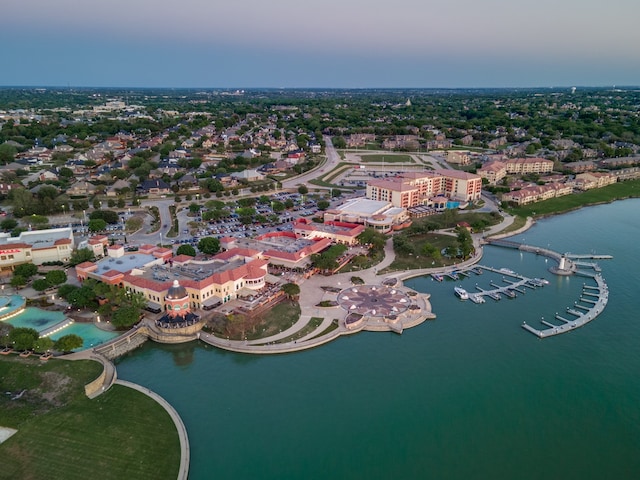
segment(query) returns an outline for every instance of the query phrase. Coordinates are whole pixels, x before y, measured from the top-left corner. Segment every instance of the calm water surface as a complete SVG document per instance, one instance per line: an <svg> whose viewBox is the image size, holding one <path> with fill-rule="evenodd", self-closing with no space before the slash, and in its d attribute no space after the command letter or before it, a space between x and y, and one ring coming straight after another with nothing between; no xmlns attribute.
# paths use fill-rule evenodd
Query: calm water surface
<svg viewBox="0 0 640 480"><path fill-rule="evenodd" d="M542 221L515 239L565 252L613 254L615 259L599 262L612 294L605 312L586 326L568 334L541 340L519 327L523 321L535 325L543 316L548 320L578 299L583 284L593 282L581 277L559 278L546 271L552 262L535 255L493 247L486 248L482 264L547 278L551 284L513 299L477 305L456 299L453 286L490 288L489 281L502 282L499 275L472 276L459 282L435 282L426 277L406 282L415 289L432 293L432 308L439 318L398 335L390 333L360 333L306 352L274 356L253 356L225 352L196 343L179 346L163 346L150 343L118 362L118 377L142 384L163 395L178 411L186 424L192 448L190 479L334 479L338 478L531 479L640 479L640 296L638 292L640 264L635 245L640 234L640 200L629 200L608 205L597 206Z"/></svg>

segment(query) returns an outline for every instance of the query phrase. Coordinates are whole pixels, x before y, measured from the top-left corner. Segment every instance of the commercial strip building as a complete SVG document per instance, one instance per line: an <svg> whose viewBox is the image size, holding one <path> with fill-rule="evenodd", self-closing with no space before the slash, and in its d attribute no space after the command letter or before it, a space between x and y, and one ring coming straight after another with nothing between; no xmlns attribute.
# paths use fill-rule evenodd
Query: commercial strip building
<svg viewBox="0 0 640 480"><path fill-rule="evenodd" d="M189 308L206 310L241 296L251 295L267 286L268 264L289 269L307 269L310 265L312 255L323 251L334 243L355 244L358 236L364 229L363 225L335 222L324 224L312 224L303 219L294 224L292 232L271 232L254 239L226 237L221 239L221 247L226 250L204 261L187 255L174 256L171 249L144 244L135 252L126 252L122 245L104 246L104 239L99 236L90 239L88 244L94 246L96 254L106 250L106 257L94 262L85 262L76 266L77 277L81 282L89 278L144 295L151 311L167 311L167 293L177 280L181 288L186 289L189 299Z"/></svg>
<svg viewBox="0 0 640 480"><path fill-rule="evenodd" d="M250 249L261 252L261 257L271 265L288 269L307 269L311 263L311 256L321 252L333 244L330 238L316 238L310 239L300 238L293 232L286 231L284 232L272 232L253 238L245 238L223 237L220 241L221 247L230 251L237 248Z"/></svg>
<svg viewBox="0 0 640 480"><path fill-rule="evenodd" d="M391 202L385 201L372 200L364 198L355 198L347 201L341 205L324 213L324 219L325 223L334 222L347 222L355 224L361 224L365 227L370 227L382 233L386 233L406 227L410 225L410 221L406 208L397 207L393 206Z"/></svg>
<svg viewBox="0 0 640 480"><path fill-rule="evenodd" d="M185 255L172 257L171 250L147 245L132 253L126 253L124 247L115 245L108 249L106 257L96 262L85 262L76 266L76 272L80 282L90 278L112 285L116 285L129 291L143 294L147 300L149 309L160 311L166 310L165 299L175 280L188 291L190 307L194 309L206 309L235 298L245 289L255 291L264 287L267 273L267 261L262 259L259 251L237 248L219 254L208 260L198 260Z"/></svg>
<svg viewBox="0 0 640 480"><path fill-rule="evenodd" d="M49 262L68 262L74 249L74 240L72 228L65 227L52 229L28 231L23 232L17 237L11 237L9 233L0 233L0 271L7 272L12 271L18 265L28 263L39 265Z"/></svg>

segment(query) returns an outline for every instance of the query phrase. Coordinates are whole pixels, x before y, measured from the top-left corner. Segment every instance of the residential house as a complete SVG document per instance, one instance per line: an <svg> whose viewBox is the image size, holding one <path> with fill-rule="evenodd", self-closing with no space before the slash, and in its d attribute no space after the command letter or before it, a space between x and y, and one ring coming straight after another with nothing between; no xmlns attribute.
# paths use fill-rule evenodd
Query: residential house
<svg viewBox="0 0 640 480"><path fill-rule="evenodd" d="M96 190L96 186L86 181L83 180L76 182L67 189L66 193L71 196L83 196L92 195Z"/></svg>
<svg viewBox="0 0 640 480"><path fill-rule="evenodd" d="M151 195L164 195L172 193L169 185L161 179L150 179L143 182L138 186L138 190L144 193Z"/></svg>
<svg viewBox="0 0 640 480"><path fill-rule="evenodd" d="M575 180L575 189L583 191L596 188L600 188L617 182L617 177L610 173L594 172L592 173L581 173L576 175Z"/></svg>
<svg viewBox="0 0 640 480"><path fill-rule="evenodd" d="M106 195L109 197L116 197L118 196L120 191L125 188L130 188L130 184L129 181L122 179L118 179L117 181L106 190Z"/></svg>

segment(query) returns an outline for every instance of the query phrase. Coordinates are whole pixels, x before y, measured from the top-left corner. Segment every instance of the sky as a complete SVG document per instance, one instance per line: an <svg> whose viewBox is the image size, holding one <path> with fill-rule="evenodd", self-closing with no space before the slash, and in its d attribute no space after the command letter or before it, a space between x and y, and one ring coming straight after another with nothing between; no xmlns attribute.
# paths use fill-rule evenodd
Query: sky
<svg viewBox="0 0 640 480"><path fill-rule="evenodd" d="M0 86L186 87L191 88L452 88L640 85L640 2L636 0L413 0L327 0L312 2L305 0L108 0L2 0L0 7Z"/></svg>

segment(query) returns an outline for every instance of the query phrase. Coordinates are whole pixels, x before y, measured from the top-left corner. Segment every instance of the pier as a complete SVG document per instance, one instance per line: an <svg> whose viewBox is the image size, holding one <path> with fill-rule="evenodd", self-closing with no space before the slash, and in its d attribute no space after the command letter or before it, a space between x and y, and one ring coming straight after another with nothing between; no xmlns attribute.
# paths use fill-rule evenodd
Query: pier
<svg viewBox="0 0 640 480"><path fill-rule="evenodd" d="M548 269L553 273L559 275L571 275L577 273L584 276L591 276L583 271L578 272L578 267L582 267L591 268L597 272L600 272L600 267L595 263L581 261L589 259L609 259L614 258L610 255L580 254L560 253L550 249L526 244L503 239L487 239L486 242L491 245L515 249L522 251L530 252L550 258L558 262L558 266Z"/></svg>
<svg viewBox="0 0 640 480"><path fill-rule="evenodd" d="M540 323L550 328L544 329L537 329L526 323L522 323L522 328L541 338L566 333L572 330L583 326L598 316L604 309L608 301L608 287L601 274L597 273L590 276L596 281L596 286L587 285L583 286L583 296L587 291L596 292L598 300L594 302L590 307L586 307L575 302L573 308L567 307L567 312L577 317L573 320L567 320L556 313L555 318L563 322L563 325L556 326L547 322L542 319ZM580 301L586 301L582 297Z"/></svg>
<svg viewBox="0 0 640 480"><path fill-rule="evenodd" d="M480 292L474 295L486 296L496 301L500 300L502 295L512 298L516 298L516 292L523 294L526 292L525 287L536 289L530 282L536 282L540 287L544 285L539 279L531 279L510 270L502 268L498 269L481 265L474 267L480 271L485 270L503 275L502 281L507 285L497 285L494 281L490 281L490 285L494 288L490 290L485 290L476 284L475 289Z"/></svg>

